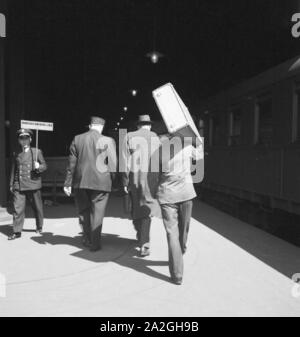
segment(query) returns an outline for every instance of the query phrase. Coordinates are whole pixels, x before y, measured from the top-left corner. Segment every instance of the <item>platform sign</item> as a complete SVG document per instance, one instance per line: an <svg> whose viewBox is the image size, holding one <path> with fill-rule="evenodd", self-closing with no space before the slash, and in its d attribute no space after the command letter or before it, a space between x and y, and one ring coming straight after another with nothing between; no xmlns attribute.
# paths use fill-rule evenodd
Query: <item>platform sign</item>
<svg viewBox="0 0 300 337"><path fill-rule="evenodd" d="M169 133L176 133L174 132L182 133L186 136L195 136L201 141L202 141L201 137L193 120L189 112L189 111L171 83L168 83L151 92L155 101L158 107L166 125Z"/></svg>
<svg viewBox="0 0 300 337"><path fill-rule="evenodd" d="M25 120L21 120L21 128L28 129L46 131L53 131L54 127L53 123L49 122L31 121Z"/></svg>
<svg viewBox="0 0 300 337"><path fill-rule="evenodd" d="M36 130L36 147L38 150L38 141L39 137L38 136L39 131L53 131L54 129L54 124L50 122L31 121L25 120L21 120L21 128L23 129L27 129ZM38 151L36 151L36 160L37 162Z"/></svg>

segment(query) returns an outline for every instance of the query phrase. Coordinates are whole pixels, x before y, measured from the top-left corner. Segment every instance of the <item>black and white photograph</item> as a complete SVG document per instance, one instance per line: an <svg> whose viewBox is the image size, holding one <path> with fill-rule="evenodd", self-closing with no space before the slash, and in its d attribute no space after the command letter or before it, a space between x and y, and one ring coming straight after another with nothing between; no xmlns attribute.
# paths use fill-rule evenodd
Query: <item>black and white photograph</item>
<svg viewBox="0 0 300 337"><path fill-rule="evenodd" d="M120 333L124 335L153 332L201 333L201 317L300 317L300 0L0 0L0 318L94 318L90 325L74 319L73 329L95 326L86 336ZM43 331L54 328L49 321Z"/></svg>

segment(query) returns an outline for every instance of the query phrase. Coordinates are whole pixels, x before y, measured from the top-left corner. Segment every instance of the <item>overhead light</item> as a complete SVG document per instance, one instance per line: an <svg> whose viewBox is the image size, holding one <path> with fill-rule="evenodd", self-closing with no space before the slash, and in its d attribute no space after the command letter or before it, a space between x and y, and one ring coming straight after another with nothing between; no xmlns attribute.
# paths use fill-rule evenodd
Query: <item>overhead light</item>
<svg viewBox="0 0 300 337"><path fill-rule="evenodd" d="M130 92L131 92L132 96L136 96L137 94L137 90L136 89L132 89Z"/></svg>
<svg viewBox="0 0 300 337"><path fill-rule="evenodd" d="M124 118L125 117L121 117L120 120L122 121Z"/></svg>
<svg viewBox="0 0 300 337"><path fill-rule="evenodd" d="M146 56L151 59L149 60L154 64L158 63L159 59L163 57L164 55L156 51L153 51L149 53Z"/></svg>
<svg viewBox="0 0 300 337"><path fill-rule="evenodd" d="M125 112L129 109L128 108L127 106L124 106L123 109Z"/></svg>

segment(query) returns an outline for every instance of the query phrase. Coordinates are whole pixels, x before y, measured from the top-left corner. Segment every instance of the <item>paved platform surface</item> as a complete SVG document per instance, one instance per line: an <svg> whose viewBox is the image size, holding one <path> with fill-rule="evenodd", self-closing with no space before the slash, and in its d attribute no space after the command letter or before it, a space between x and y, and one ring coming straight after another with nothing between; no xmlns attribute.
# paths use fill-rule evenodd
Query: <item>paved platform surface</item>
<svg viewBox="0 0 300 337"><path fill-rule="evenodd" d="M0 274L0 316L255 316L300 316L300 296L292 297L292 288L297 295L300 291L291 279L292 275L300 272L300 248L292 245L198 201L195 202L188 244L188 250L185 256L185 272L183 286L176 286L169 282L167 259L167 243L164 229L161 219L154 219L151 232L152 240L152 255L144 259L136 257L135 234L131 223L122 212L121 198L111 197L104 225L103 251L96 253L91 253L82 247L80 241L80 230L74 206L70 204L61 205L57 207L45 207L46 216L44 233L41 237L34 232L34 219L28 214L22 239L8 242L7 237L10 231L11 219L6 217L0 218ZM6 287L2 285L5 277Z"/></svg>

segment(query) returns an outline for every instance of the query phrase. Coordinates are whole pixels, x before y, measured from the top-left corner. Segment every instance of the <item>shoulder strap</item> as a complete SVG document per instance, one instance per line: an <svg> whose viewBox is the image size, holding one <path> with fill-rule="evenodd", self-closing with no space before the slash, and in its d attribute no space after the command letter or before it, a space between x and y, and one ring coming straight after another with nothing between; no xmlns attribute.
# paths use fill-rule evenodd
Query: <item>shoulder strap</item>
<svg viewBox="0 0 300 337"><path fill-rule="evenodd" d="M34 165L33 152L32 148L30 147L31 154L32 162L32 170L34 170Z"/></svg>

